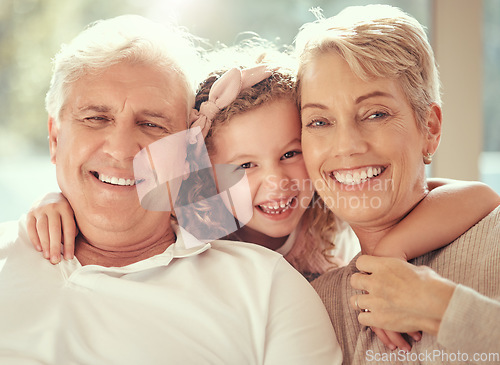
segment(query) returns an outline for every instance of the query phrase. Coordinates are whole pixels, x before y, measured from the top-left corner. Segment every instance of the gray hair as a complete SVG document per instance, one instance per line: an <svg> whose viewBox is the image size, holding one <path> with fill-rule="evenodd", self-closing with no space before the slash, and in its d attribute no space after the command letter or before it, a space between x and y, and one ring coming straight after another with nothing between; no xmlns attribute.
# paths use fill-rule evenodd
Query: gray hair
<svg viewBox="0 0 500 365"><path fill-rule="evenodd" d="M430 104L435 103L441 106L440 85L437 67L433 52L423 27L417 20L397 8L387 5L350 6L333 17L325 19L320 12L316 14L318 20L304 25L299 32L295 41L299 60L298 81L298 92L300 98L300 82L309 63L323 53L334 52L344 59L355 74L363 80L379 77L396 79L400 84L406 97L414 111L418 126L424 130L424 123Z"/></svg>
<svg viewBox="0 0 500 365"><path fill-rule="evenodd" d="M110 67L121 62L140 63L152 66L165 73L175 72L180 78L184 84L188 108L187 115L194 103L194 74L199 68L200 55L194 44L194 37L190 35L181 28L169 27L156 23L137 15L125 15L98 21L91 24L68 44L62 46L53 61L53 73L50 85L45 101L47 113L59 123L61 112L64 107L71 85L82 77L89 74L98 74Z"/></svg>

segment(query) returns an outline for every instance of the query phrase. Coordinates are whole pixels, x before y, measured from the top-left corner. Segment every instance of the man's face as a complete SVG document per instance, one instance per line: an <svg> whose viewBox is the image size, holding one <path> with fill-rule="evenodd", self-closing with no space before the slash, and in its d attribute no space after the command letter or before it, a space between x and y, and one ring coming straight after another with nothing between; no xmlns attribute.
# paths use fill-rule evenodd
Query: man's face
<svg viewBox="0 0 500 365"><path fill-rule="evenodd" d="M154 141L186 129L187 108L186 93L179 76L173 72L165 73L148 66L139 64L120 63L112 66L100 74L84 76L72 85L61 115L61 121L59 126L49 117L49 125L51 160L56 164L57 177L60 188L72 206L81 231L89 230L122 233L128 230L153 229L156 224L167 225L169 212L150 212L141 207L136 190L132 159L140 150Z"/></svg>

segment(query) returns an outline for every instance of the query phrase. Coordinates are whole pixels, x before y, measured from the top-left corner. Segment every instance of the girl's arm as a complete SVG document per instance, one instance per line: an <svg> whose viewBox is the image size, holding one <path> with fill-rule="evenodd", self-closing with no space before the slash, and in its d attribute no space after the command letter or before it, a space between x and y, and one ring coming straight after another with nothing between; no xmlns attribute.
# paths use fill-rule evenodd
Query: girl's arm
<svg viewBox="0 0 500 365"><path fill-rule="evenodd" d="M373 253L376 256L398 257L408 260L422 255L450 243L487 215L500 204L500 196L484 183L451 180L447 179L429 179L428 183L431 190L427 196L379 243Z"/></svg>
<svg viewBox="0 0 500 365"><path fill-rule="evenodd" d="M61 251L64 251L64 259L72 259L74 255L74 248L75 238L78 233L74 217L73 211L69 203L61 193L49 193L33 205L27 216L27 228L29 237L34 247L39 251L43 251L44 257L54 264L60 262L61 258Z"/></svg>
<svg viewBox="0 0 500 365"><path fill-rule="evenodd" d="M500 196L484 183L459 181L444 179L429 179L428 183L430 192L395 228L381 240L372 254L376 256L398 257L407 260L414 258L441 247L451 242L492 211L500 202ZM383 343L391 349L398 348L408 351L411 347L399 333L372 327L372 329ZM417 332L410 334L418 342L422 336Z"/></svg>

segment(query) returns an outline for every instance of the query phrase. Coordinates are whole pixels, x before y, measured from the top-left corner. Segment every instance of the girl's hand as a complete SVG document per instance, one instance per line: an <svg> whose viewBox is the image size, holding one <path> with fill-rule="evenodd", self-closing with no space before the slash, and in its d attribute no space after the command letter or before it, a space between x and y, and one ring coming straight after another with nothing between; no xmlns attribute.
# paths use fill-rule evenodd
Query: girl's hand
<svg viewBox="0 0 500 365"><path fill-rule="evenodd" d="M44 258L49 259L52 264L60 263L62 251L64 255L64 258L68 260L73 258L74 254L74 250L75 238L78 232L75 221L73 211L69 203L61 193L49 193L32 207L27 216L27 227L29 237L33 245L38 251L43 252Z"/></svg>
<svg viewBox="0 0 500 365"><path fill-rule="evenodd" d="M386 346L392 350L398 348L407 352L411 351L411 345L403 338L402 334L397 332L391 331L387 331L380 328L371 327L372 330L377 336ZM421 337L421 332L413 332L408 334L410 336L416 341L420 341Z"/></svg>

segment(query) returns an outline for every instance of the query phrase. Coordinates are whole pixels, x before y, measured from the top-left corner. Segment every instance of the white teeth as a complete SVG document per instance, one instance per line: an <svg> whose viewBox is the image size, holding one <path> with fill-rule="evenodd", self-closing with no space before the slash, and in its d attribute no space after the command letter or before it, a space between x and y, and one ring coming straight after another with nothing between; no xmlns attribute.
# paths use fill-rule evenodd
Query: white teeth
<svg viewBox="0 0 500 365"><path fill-rule="evenodd" d="M334 177L339 183L349 185L356 185L366 181L371 178L375 177L381 174L384 168L380 167L367 167L369 168L359 169L353 172L343 173L339 171L334 171L333 174Z"/></svg>
<svg viewBox="0 0 500 365"><path fill-rule="evenodd" d="M294 198L293 196L286 201L283 201L266 204L258 205L265 213L272 214L280 214L288 210L289 209Z"/></svg>
<svg viewBox="0 0 500 365"><path fill-rule="evenodd" d="M367 171L367 177L369 178L373 177L373 172L372 167L369 167Z"/></svg>
<svg viewBox="0 0 500 365"><path fill-rule="evenodd" d="M129 179L119 178L112 176L108 176L100 174L99 173L98 178L98 179L103 182L114 185L123 186L132 186L136 184L136 183L135 179Z"/></svg>

